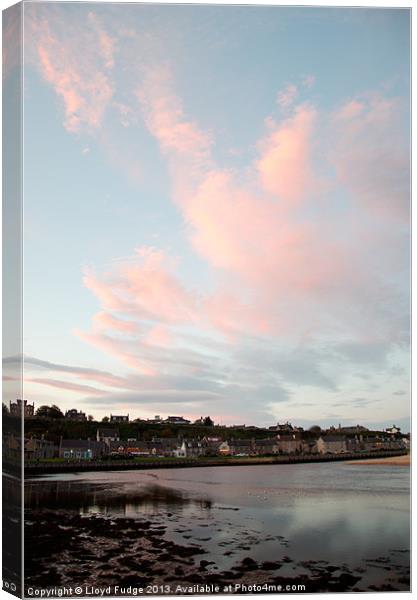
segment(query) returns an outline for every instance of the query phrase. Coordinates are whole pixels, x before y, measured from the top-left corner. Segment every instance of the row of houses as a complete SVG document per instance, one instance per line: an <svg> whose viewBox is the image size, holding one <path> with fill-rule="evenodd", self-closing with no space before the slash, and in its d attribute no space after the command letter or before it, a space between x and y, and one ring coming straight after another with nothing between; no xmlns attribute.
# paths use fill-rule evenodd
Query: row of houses
<svg viewBox="0 0 417 600"><path fill-rule="evenodd" d="M280 432L266 439L244 439L213 437L206 436L200 439L190 439L182 437L162 438L154 437L150 440L138 440L134 438L121 441L118 429L112 428L98 428L95 439L61 439L57 445L43 438L24 438L24 460L42 460L57 457L69 460L99 459L105 456L145 457L149 456L186 458L204 456L248 456L302 454L334 454L405 449L409 448L409 437L398 434L365 432L357 434L344 434L334 430L318 437L308 436L299 431ZM3 454L6 458L19 459L21 455L20 437L11 436L3 436Z"/></svg>
<svg viewBox="0 0 417 600"><path fill-rule="evenodd" d="M233 439L209 444L204 440L183 440L181 446L176 451L176 455L185 457L210 454L210 450L213 454L229 456L250 456L288 454L333 454L395 449L403 449L407 447L407 439L395 439L383 436L365 436L324 435L316 439L304 439L300 433L280 434L272 438L264 439Z"/></svg>
<svg viewBox="0 0 417 600"><path fill-rule="evenodd" d="M249 456L299 454L333 454L405 449L408 445L408 438L398 438L375 436L362 436L324 435L315 440L303 439L301 434L279 434L273 438L263 439L237 439L223 440L219 438L186 439L172 438L154 438L149 441L144 440L110 441L84 440L61 440L59 448L59 456L68 459L75 458L79 459L98 458L104 455L146 457L150 456L188 458L203 456Z"/></svg>
<svg viewBox="0 0 417 600"><path fill-rule="evenodd" d="M91 439L85 440L60 440L59 447L43 440L28 440L25 444L25 458L30 459L48 458L55 455L65 459L98 459L104 456L125 457L129 456L142 457L163 457L192 458L203 456L247 456L305 454L334 454L404 449L408 447L408 439L389 436L371 435L365 436L323 435L316 439L304 439L300 433L295 432L291 434L281 434L265 439L233 439L225 440L214 437L205 437L201 439L171 438L154 438L150 440Z"/></svg>
<svg viewBox="0 0 417 600"><path fill-rule="evenodd" d="M24 438L24 460L42 460L54 458L58 455L58 448L53 442L42 438ZM20 461L22 454L21 438L12 434L10 435L3 434L2 439L2 454L4 459L10 459L14 461Z"/></svg>

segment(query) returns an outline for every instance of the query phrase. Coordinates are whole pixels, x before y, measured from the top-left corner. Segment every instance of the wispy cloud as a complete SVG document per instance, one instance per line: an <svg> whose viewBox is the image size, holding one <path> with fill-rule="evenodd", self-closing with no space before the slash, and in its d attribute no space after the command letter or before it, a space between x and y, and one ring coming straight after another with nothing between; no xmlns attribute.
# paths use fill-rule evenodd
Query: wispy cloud
<svg viewBox="0 0 417 600"><path fill-rule="evenodd" d="M280 107L286 108L293 104L296 99L298 94L298 90L296 85L292 84L288 84L285 89L278 92L277 97L277 102Z"/></svg>
<svg viewBox="0 0 417 600"><path fill-rule="evenodd" d="M66 381L44 378L28 378L24 381L37 384L44 385L55 388L63 390L68 390L84 394L86 393L93 394L101 395L105 394L104 390L96 388L92 386L84 385L73 383Z"/></svg>
<svg viewBox="0 0 417 600"><path fill-rule="evenodd" d="M406 222L409 218L410 208L410 163L409 142L406 131L407 126L402 117L404 111L399 100L395 98L388 98L376 93L369 93L349 101L332 114L332 123L334 130L334 142L331 147L330 160L335 167L338 180L350 190L356 210L369 210L377 219L398 218Z"/></svg>
<svg viewBox="0 0 417 600"><path fill-rule="evenodd" d="M73 375L81 379L92 380L113 387L124 387L126 384L126 380L109 372L83 367L68 365L54 363L29 356L23 356L25 370L38 370ZM3 366L14 365L22 365L22 357L16 356L3 357Z"/></svg>
<svg viewBox="0 0 417 600"><path fill-rule="evenodd" d="M84 129L94 131L101 126L106 111L114 93L114 85L111 71L114 67L115 47L115 40L106 32L95 12L88 13L86 25L81 29L69 20L65 19L65 31L59 23L59 15L54 11L48 11L47 18L41 9L29 12L27 27L33 47L29 46L29 56L38 68L43 78L51 85L63 104L64 126L70 133L78 133Z"/></svg>
<svg viewBox="0 0 417 600"><path fill-rule="evenodd" d="M183 222L184 246L210 275L205 283L156 236L160 249L140 240L130 256L113 262L109 268L93 267L84 270L83 283L99 304L88 329L73 328L75 336L117 361L128 374L122 377L107 372L26 359L27 367L48 371L48 377L32 377L37 383L88 394L96 403L163 402L177 405L209 402L213 409L240 416L243 404L256 398L254 409L243 408L254 417L265 418L276 412L276 404L299 398L296 388L337 394L343 385L374 374L390 373L399 353L406 352L409 306L405 281L409 208L409 163L407 134L399 99L371 91L321 108L316 98L316 77L308 73L271 93L269 114L259 115L257 139L250 140L246 163L244 146L229 166L230 148L219 149L220 134L209 121L210 111L194 113L191 98L179 94L174 60L171 64L152 35L139 37L131 27L112 27L111 19L101 20L96 11L85 11L85 24L74 18L60 26L55 7L45 11L40 8L33 11L31 59L41 77L59 99L64 127L72 135L91 134L110 164L140 188L144 174L140 149L146 141L159 154L169 176L167 194ZM99 383L104 390L83 384L83 380ZM351 397L362 399L362 390ZM356 401L358 410L367 403Z"/></svg>
<svg viewBox="0 0 417 600"><path fill-rule="evenodd" d="M307 192L311 195L315 193L316 179L312 165L312 142L317 114L316 110L312 107L307 105L301 105L296 108L293 116L282 123L270 123L271 132L261 144L261 156L257 164L262 184L265 190L279 201L292 202L299 202Z"/></svg>
<svg viewBox="0 0 417 600"><path fill-rule="evenodd" d="M264 137L256 142L257 156L245 170L238 171L216 165L212 150L215 138L187 115L182 101L176 95L171 71L165 66L146 71L137 95L147 130L157 141L172 178L172 200L181 211L192 246L218 276L216 290L193 289L183 283L177 272L178 260L153 247L140 247L134 256L104 274L87 272L83 281L101 303L101 310L94 318L91 332L76 332L83 339L154 382L154 389L165 374L183 373L202 381L208 368L214 381L223 382L222 396L226 404L232 397L230 374L241 382L255 365L262 375L254 389L275 390L277 398L291 394L294 386L315 386L324 390L337 390L342 381L350 378L359 361L375 365L388 365L393 349L403 342L397 328L399 321L390 314L402 292L380 270L375 270L373 256L382 255L393 264L399 258L394 248L386 245L387 235L367 238L367 250L372 256L365 256L358 240L369 231L370 223L355 220L362 191L358 172L342 166L351 162L354 151L343 155L338 136L347 135L355 148L367 137L368 165L375 165L371 154L379 138L395 127L396 104L391 101L371 100L379 115L364 119L362 104L348 103L325 115L310 103L288 104L286 118L267 117ZM197 350L184 332L188 327L229 343L221 356L229 376L218 366L207 348ZM333 198L342 179L351 194L341 227ZM265 340L260 348L252 341L252 350L243 351L250 336ZM273 394L264 395L266 406L274 404ZM249 382L239 392L256 393ZM276 351L277 339L287 351ZM320 213L314 212L315 203L320 202ZM317 166L317 156L323 157L323 163Z"/></svg>

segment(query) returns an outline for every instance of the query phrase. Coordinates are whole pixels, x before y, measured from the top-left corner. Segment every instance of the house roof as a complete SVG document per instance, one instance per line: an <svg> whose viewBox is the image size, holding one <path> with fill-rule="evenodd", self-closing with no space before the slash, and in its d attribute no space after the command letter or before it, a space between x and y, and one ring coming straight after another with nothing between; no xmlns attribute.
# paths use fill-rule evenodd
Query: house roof
<svg viewBox="0 0 417 600"><path fill-rule="evenodd" d="M110 449L117 449L121 447L126 448L148 448L149 444L145 441L139 441L135 440L131 441L125 441L111 441L110 444Z"/></svg>
<svg viewBox="0 0 417 600"><path fill-rule="evenodd" d="M276 444L276 439L274 438L270 438L272 439L260 439L255 441L255 443L257 446L274 445Z"/></svg>
<svg viewBox="0 0 417 600"><path fill-rule="evenodd" d="M203 445L209 447L216 448L221 444L223 440L219 439L218 440L208 439L203 439Z"/></svg>
<svg viewBox="0 0 417 600"><path fill-rule="evenodd" d="M98 433L100 436L107 437L119 437L119 432L117 429L109 428L100 428L98 429Z"/></svg>
<svg viewBox="0 0 417 600"><path fill-rule="evenodd" d="M293 432L295 433L284 433L286 434L278 433L277 437L279 441L298 441L302 439L302 435L298 432Z"/></svg>
<svg viewBox="0 0 417 600"><path fill-rule="evenodd" d="M180 444L181 443L177 440L173 441L169 439L165 440L163 439L159 439L161 440L156 440L149 442L148 443L150 448L161 449L173 449L177 448Z"/></svg>
<svg viewBox="0 0 417 600"><path fill-rule="evenodd" d="M369 431L367 428L359 424L355 426L344 426L339 428L340 433L355 433Z"/></svg>
<svg viewBox="0 0 417 600"><path fill-rule="evenodd" d="M244 439L232 439L229 441L229 445L236 446L251 446L252 444L252 440Z"/></svg>
<svg viewBox="0 0 417 600"><path fill-rule="evenodd" d="M324 435L326 436L321 436L324 441L327 442L341 442L346 441L346 436L344 435Z"/></svg>
<svg viewBox="0 0 417 600"><path fill-rule="evenodd" d="M170 416L169 415L165 421L163 422L170 424L190 424L190 420L186 419L182 417Z"/></svg>
<svg viewBox="0 0 417 600"><path fill-rule="evenodd" d="M69 440L61 440L61 445L60 443L61 448L76 449L102 449L104 443L93 440Z"/></svg>

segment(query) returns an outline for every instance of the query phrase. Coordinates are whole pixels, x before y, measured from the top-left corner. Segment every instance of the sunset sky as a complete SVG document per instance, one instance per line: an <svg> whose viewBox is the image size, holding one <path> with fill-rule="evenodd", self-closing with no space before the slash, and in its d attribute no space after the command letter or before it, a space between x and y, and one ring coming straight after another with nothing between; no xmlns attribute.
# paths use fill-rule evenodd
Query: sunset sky
<svg viewBox="0 0 417 600"><path fill-rule="evenodd" d="M300 425L356 424L409 427L409 10L370 9L26 3L25 8L25 201L24 233L25 397L37 405L54 403L65 409L76 407L99 418L112 413L148 418L156 415L211 416L216 422L267 425L289 420Z"/></svg>

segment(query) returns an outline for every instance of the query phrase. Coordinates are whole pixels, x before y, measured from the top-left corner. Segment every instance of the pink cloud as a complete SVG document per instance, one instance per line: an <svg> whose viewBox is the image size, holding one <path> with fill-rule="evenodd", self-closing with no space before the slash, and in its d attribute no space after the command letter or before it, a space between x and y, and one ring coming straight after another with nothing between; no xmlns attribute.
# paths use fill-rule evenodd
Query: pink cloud
<svg viewBox="0 0 417 600"><path fill-rule="evenodd" d="M363 298L365 287L372 296L380 286L375 278L372 284L360 251L353 242L362 233L356 219L346 214L342 238L333 220L332 197L337 180L324 183L315 166L318 154L326 161L325 144L330 144L334 137L334 122L319 116L314 106L303 104L294 108L292 116L278 124L269 118L269 133L258 143L259 155L251 170L239 173L215 166L207 144L191 143L180 148L175 144L166 144L166 135L159 128L150 126L150 132L155 136L168 160L176 167L172 170L174 197L189 228L190 239L200 255L218 272L224 272L235 293L225 293L223 278L220 290L211 299L210 317L213 323L231 323L232 315L245 314L244 322L249 331L281 331L291 326L300 327L299 319L290 317L300 309L305 315L316 314L319 306L326 308L320 315L321 325L347 321L352 328L344 297ZM350 121L345 133L363 136L364 146L375 148L377 139L386 143L390 138L387 125L387 116L398 116L398 109L391 114L392 101L373 103L373 116L369 114L364 126L360 103L353 103L341 108L342 117ZM159 104L154 97L170 97L172 106L180 105L173 91L166 92L171 84L169 77L161 86L142 90L144 95L149 94L146 105L152 112L152 122L158 122ZM320 194L327 199L320 202L319 218L302 218L303 211L311 211ZM189 127L199 132L201 139L206 139L194 122L187 121ZM187 120L182 107L179 115L182 123ZM364 324L357 318L358 332ZM200 161L203 146L205 161ZM405 180L401 171L399 181Z"/></svg>
<svg viewBox="0 0 417 600"><path fill-rule="evenodd" d="M85 332L75 329L73 333L82 340L98 349L108 355L113 356L132 369L143 375L150 376L156 375L156 371L154 367L145 360L138 357L134 347L122 340L100 333Z"/></svg>
<svg viewBox="0 0 417 600"><path fill-rule="evenodd" d="M308 88L309 88L313 87L316 81L316 77L314 75L310 74L309 74L305 76L302 81L302 85Z"/></svg>
<svg viewBox="0 0 417 600"><path fill-rule="evenodd" d="M44 80L51 86L58 98L64 127L70 134L89 134L103 153L108 164L128 176L131 182L137 186L142 183L144 158L141 152L141 145L121 134L122 129L138 124L137 110L128 105L121 89L117 89L118 73L116 58L125 58L126 49L121 40L122 33L113 21L101 19L95 11L87 12L81 21L77 11L64 14L61 8L54 5L31 4L25 12L26 43L24 59L38 70ZM136 60L129 59L129 65L136 65Z"/></svg>
<svg viewBox="0 0 417 600"><path fill-rule="evenodd" d="M93 328L99 331L104 330L110 330L133 334L136 333L138 328L136 323L118 318L108 312L102 311L103 312L96 313L93 318Z"/></svg>
<svg viewBox="0 0 417 600"><path fill-rule="evenodd" d="M173 336L168 327L162 324L158 324L150 330L146 337L145 342L147 344L158 347L173 347Z"/></svg>
<svg viewBox="0 0 417 600"><path fill-rule="evenodd" d="M139 94L142 109L149 129L159 142L162 151L174 166L172 172L176 199L190 228L190 236L195 247L215 268L226 269L254 282L264 276L299 270L305 257L300 250L308 228L296 222L282 212L302 200L307 191L311 192L317 183L311 162L312 139L317 112L310 106L303 105L295 109L293 116L282 123L273 125L272 131L259 144L260 156L255 165L259 173L261 187L256 190L257 182L249 181L240 174L217 168L210 153L211 137L203 134L196 124L186 119L183 108L171 88L173 80L166 70L157 70L154 77L144 85ZM194 132L179 141L175 136L179 123L183 132Z"/></svg>
<svg viewBox="0 0 417 600"><path fill-rule="evenodd" d="M142 87L138 89L137 95L141 105L146 123L149 129L158 140L163 151L184 154L191 154L196 158L204 160L208 157L211 144L210 136L200 130L196 124L186 119L181 102L172 90L172 81L170 72L167 67L160 67L146 70Z"/></svg>
<svg viewBox="0 0 417 600"><path fill-rule="evenodd" d="M79 371L75 371L74 374L75 377L85 380L96 381L110 387L120 388L124 388L128 387L128 383L123 377L119 377L111 374L101 373L84 373Z"/></svg>
<svg viewBox="0 0 417 600"><path fill-rule="evenodd" d="M343 105L343 106L336 111L335 115L335 119L339 121L350 121L353 119L355 119L362 114L365 108L364 104L356 100L351 100Z"/></svg>
<svg viewBox="0 0 417 600"><path fill-rule="evenodd" d="M298 94L298 88L293 84L288 84L285 89L280 91L277 96L277 101L278 105L282 108L286 108L293 104Z"/></svg>
<svg viewBox="0 0 417 600"><path fill-rule="evenodd" d="M363 101L353 101L342 106L329 120L309 104L294 105L291 116L280 122L268 119L269 129L257 145L258 156L247 169L240 171L217 166L212 155L213 137L186 115L183 105L173 90L171 74L164 68L147 72L137 95L145 123L167 161L172 179L172 197L183 217L189 239L201 258L212 268L216 287L210 291L188 289L177 275L177 260L154 248L140 247L132 259L123 261L109 273L100 274L86 273L85 284L100 300L102 312L93 319L93 331L79 334L82 338L141 373L155 376L174 367L172 361L162 350L169 349L178 369L200 370L200 361L180 354L183 336L173 329L193 327L208 335L223 336L233 348L244 336L276 337L293 339L334 333L364 340L377 325L384 336L388 331L379 322L382 313L370 315L369 304L377 304L383 284L369 260L363 260L363 247L356 242L369 232L366 223L359 223L352 212L346 211L341 222L335 210L332 194L341 179L352 192L359 189L363 182L347 143L334 142L336 136L348 142L363 139L365 148L373 149L378 138L386 140L388 123L395 112L391 102L373 101L373 114ZM323 159L331 185L325 185L316 169L318 149ZM367 247L375 257L381 252L381 239L367 237ZM125 317L138 325L133 339L129 339ZM112 336L99 327L108 325L119 337ZM334 151L329 161L326 150L332 145Z"/></svg>
<svg viewBox="0 0 417 600"><path fill-rule="evenodd" d="M257 163L261 183L266 192L284 201L294 203L299 202L307 192L311 194L317 185L311 161L312 149L312 140L317 114L313 107L306 105L297 107L293 116L284 122L276 124L271 133L260 143L261 155Z"/></svg>
<svg viewBox="0 0 417 600"><path fill-rule="evenodd" d="M159 251L154 248L142 247L136 250L137 260L120 265L117 270L115 286L119 286L120 293L125 298L132 310L138 315L149 318L157 318L169 323L176 323L191 322L197 318L198 310L197 298L180 283L173 273L175 263L163 251Z"/></svg>
<svg viewBox="0 0 417 600"><path fill-rule="evenodd" d="M368 94L359 100L353 99L334 112L332 117L333 141L330 148L329 159L336 171L337 180L349 190L356 209L371 211L378 218L396 217L407 221L409 217L410 187L409 179L410 167L409 148L406 125L402 120L402 110L397 99L388 99L376 94Z"/></svg>
<svg viewBox="0 0 417 600"><path fill-rule="evenodd" d="M119 311L129 311L130 304L122 297L121 297L117 286L111 287L102 283L95 275L91 269L86 268L84 272L83 281L84 285L95 294L95 295L101 302L104 309Z"/></svg>
<svg viewBox="0 0 417 600"><path fill-rule="evenodd" d="M115 39L108 34L103 27L96 13L90 12L88 15L88 21L94 29L99 42L100 54L104 61L104 67L111 70L114 66L114 57L116 50L116 44Z"/></svg>
<svg viewBox="0 0 417 600"><path fill-rule="evenodd" d="M28 37L34 45L28 48L29 58L35 63L44 79L52 86L58 96L62 99L64 110L64 126L70 133L77 133L84 129L91 131L98 129L101 125L103 118L114 92L114 87L109 74L114 63L114 42L102 27L93 13L89 14L89 26L78 30L69 22L67 30L62 31L58 16L52 10L46 20L38 15L34 10L28 19L28 26L32 34Z"/></svg>
<svg viewBox="0 0 417 600"><path fill-rule="evenodd" d="M181 102L174 92L171 72L167 66L160 66L144 70L143 83L137 90L137 96L145 123L149 131L158 141L162 152L168 159L171 171L176 173L175 178L177 188L189 186L193 177L198 177L213 164L211 154L212 140L211 135L201 130L196 123L187 119Z"/></svg>

